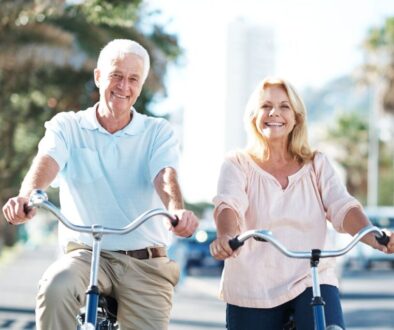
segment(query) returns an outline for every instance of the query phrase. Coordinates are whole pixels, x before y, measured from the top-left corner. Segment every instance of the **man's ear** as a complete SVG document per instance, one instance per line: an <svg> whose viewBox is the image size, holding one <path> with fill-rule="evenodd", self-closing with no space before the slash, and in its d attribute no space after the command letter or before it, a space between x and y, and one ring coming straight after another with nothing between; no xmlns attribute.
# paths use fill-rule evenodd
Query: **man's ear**
<svg viewBox="0 0 394 330"><path fill-rule="evenodd" d="M100 70L97 68L95 68L94 71L94 78L95 84L97 87L98 89L100 85L100 83L99 85L100 77Z"/></svg>

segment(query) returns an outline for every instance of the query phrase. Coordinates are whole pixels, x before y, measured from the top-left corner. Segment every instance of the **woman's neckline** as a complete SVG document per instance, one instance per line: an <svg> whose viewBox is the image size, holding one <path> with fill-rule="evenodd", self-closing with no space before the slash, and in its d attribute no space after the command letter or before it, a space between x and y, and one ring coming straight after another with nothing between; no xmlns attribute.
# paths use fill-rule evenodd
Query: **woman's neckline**
<svg viewBox="0 0 394 330"><path fill-rule="evenodd" d="M308 163L304 163L295 171L287 176L288 180L288 184L284 188L281 184L277 178L272 174L268 171L261 167L256 161L250 153L245 150L241 151L241 152L247 159L250 164L260 173L273 179L277 184L283 191L287 190L294 180L304 173Z"/></svg>

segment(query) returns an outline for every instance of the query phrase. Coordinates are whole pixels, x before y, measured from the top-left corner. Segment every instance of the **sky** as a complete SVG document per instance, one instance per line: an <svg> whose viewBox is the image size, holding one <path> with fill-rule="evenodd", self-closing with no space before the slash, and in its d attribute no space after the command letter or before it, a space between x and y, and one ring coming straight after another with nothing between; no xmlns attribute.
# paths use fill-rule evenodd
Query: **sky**
<svg viewBox="0 0 394 330"><path fill-rule="evenodd" d="M339 76L350 73L363 62L362 42L371 27L381 26L386 18L394 15L394 0L203 0L149 0L149 8L161 10L160 20L168 32L177 34L184 54L179 63L170 70L167 81L168 95L166 99L159 101L155 109L157 113L172 113L176 111L183 111L183 150L180 175L182 189L187 200L192 202L211 201L215 194L218 175L224 155L224 134L223 121L225 108L225 88L226 36L228 23L240 18L253 24L274 28L275 37L276 65L274 74L288 79L299 91L308 87L316 89Z"/></svg>

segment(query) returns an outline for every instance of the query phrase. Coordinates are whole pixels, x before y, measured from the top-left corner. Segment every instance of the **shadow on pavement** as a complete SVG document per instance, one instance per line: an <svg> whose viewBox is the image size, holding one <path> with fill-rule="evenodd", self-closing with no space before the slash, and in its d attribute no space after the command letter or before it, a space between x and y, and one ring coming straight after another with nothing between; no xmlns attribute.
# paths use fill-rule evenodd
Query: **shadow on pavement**
<svg viewBox="0 0 394 330"><path fill-rule="evenodd" d="M198 321L186 320L174 319L176 320L171 320L171 324L176 325L190 326L206 328L211 329L223 329L223 323L215 322Z"/></svg>
<svg viewBox="0 0 394 330"><path fill-rule="evenodd" d="M350 293L341 293L341 299L344 300L346 299L351 300L362 300L381 299L388 299L386 300L394 299L394 294L390 293L386 294L387 293L363 293L354 292Z"/></svg>
<svg viewBox="0 0 394 330"><path fill-rule="evenodd" d="M24 308L6 307L1 307L0 305L0 313L9 313L26 314L34 314L36 310L28 308Z"/></svg>
<svg viewBox="0 0 394 330"><path fill-rule="evenodd" d="M355 311L345 313L345 320L350 320L346 324L347 328L348 327L375 329L380 327L382 328L390 326L391 327L387 329L394 329L394 315L391 310L373 309L367 309L369 310Z"/></svg>

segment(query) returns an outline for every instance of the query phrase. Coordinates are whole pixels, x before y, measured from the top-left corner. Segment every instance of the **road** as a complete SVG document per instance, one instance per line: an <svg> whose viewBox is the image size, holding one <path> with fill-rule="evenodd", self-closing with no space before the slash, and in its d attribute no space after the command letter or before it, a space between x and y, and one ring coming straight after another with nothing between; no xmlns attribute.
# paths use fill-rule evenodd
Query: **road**
<svg viewBox="0 0 394 330"><path fill-rule="evenodd" d="M344 309L346 325L349 329L394 330L394 270L378 269L377 270L352 272L345 274L341 282L342 304Z"/></svg>
<svg viewBox="0 0 394 330"><path fill-rule="evenodd" d="M29 248L23 247L14 251L11 258L1 258L0 271L0 329L16 330L29 329L34 329L34 299L36 288L36 284L42 272L56 256L56 249L49 242L48 245ZM375 270L367 272L346 273L341 282L341 291L347 329L354 330L394 330L394 272L387 270ZM188 277L176 291L174 301L170 330L191 330L224 329L225 304L217 299L217 290L220 278L216 275L208 275L203 273Z"/></svg>

